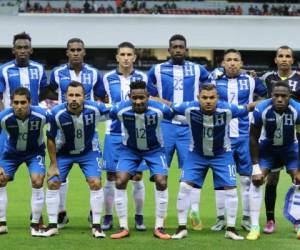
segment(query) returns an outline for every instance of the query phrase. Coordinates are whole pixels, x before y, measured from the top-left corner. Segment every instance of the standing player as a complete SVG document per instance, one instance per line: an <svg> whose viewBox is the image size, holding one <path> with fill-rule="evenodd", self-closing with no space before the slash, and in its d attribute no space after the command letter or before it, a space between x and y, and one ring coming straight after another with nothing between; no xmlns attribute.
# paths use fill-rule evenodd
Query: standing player
<svg viewBox="0 0 300 250"><path fill-rule="evenodd" d="M224 68L224 74L220 77L212 81L216 86L220 101L231 103L237 105L246 105L253 102L254 96L255 95L262 97L267 94L267 90L261 80L252 78L252 77L241 70L242 64L243 64L240 52L234 49L230 49L224 52L222 65ZM249 205L249 191L251 180L251 175L252 171L251 160L249 149L249 116L244 116L232 120L230 123L229 135L231 142L232 151L237 168L237 172L240 176L240 183L243 212L243 217L241 223L241 225L245 230L250 231L251 227ZM221 186L215 189L216 198L217 216L217 221L215 225L211 227L211 230L216 231L222 230L226 226L225 217L225 193Z"/></svg>
<svg viewBox="0 0 300 250"><path fill-rule="evenodd" d="M65 97L66 91L68 86L71 81L75 81L79 82L83 84L86 95L85 100L92 100L100 98L104 98L104 89L103 85L102 78L99 71L91 66L84 63L84 58L86 54L84 43L81 39L77 38L73 38L68 40L66 54L68 58L68 63L59 66L53 69L51 73L50 80L50 86L52 90L57 90L59 103L65 102ZM66 199L68 187L68 181L61 183L60 192L60 200L58 220L58 227L62 229L69 220L66 211Z"/></svg>
<svg viewBox="0 0 300 250"><path fill-rule="evenodd" d="M238 106L224 102L218 101L218 95L215 85L211 84L203 85L203 86L197 101L180 104L172 106L175 114L185 115L189 124L192 137L187 158L184 163L180 183L180 188L177 201L178 217L179 226L176 232L172 237L174 239L181 239L187 236L187 215L190 204L191 193L193 188L201 189L208 170L212 168L215 187L223 187L225 195L225 206L227 218L227 226L225 238L236 240L243 240L244 238L237 233L235 229L235 225L238 206L238 198L236 186L236 168L231 149L231 145L228 133L230 121L234 118L246 116L248 113L247 109L255 107L251 103L246 106Z"/></svg>
<svg viewBox="0 0 300 250"><path fill-rule="evenodd" d="M108 96L110 104L116 104L129 98L128 96L130 89L130 84L132 81L141 80L147 82L147 78L145 74L133 68L136 57L134 44L128 42L119 43L117 51L116 58L118 64L118 68L105 74L103 79L105 90ZM104 189L104 194L105 214L102 229L104 230L108 230L112 228L113 222L112 211L113 209L115 190L116 166L118 162L122 145L122 138L121 123L117 119L107 122L107 125L104 146L104 153L103 157L104 159L103 166L107 173L107 180ZM135 226L137 230L142 231L146 230L143 220L143 208L145 196L145 190L144 183L142 179L142 174L145 164L142 163L136 172L136 175L132 177L133 191L133 195L136 207L135 218Z"/></svg>
<svg viewBox="0 0 300 250"><path fill-rule="evenodd" d="M100 161L101 157L96 129L97 123L100 119L100 116L105 115L109 110L105 108L104 104L101 105L91 101L85 101L85 94L84 85L73 80L68 86L66 90L66 103L61 104L53 108L51 118L49 131L47 133L48 139L47 144L50 161L50 166L48 172L48 188L46 196L47 210L49 218L49 226L43 235L47 237L58 234L57 224L59 204L59 191L60 183L65 181L74 163L78 164L85 176L90 189L90 205L92 212L92 233L95 238L104 238L105 236L101 228L100 222L103 202L103 191L101 187L101 178ZM58 134L58 140L55 140Z"/></svg>
<svg viewBox="0 0 300 250"><path fill-rule="evenodd" d="M44 202L44 195L43 184L45 173L45 146L43 138L43 130L46 123L48 123L49 118L45 111L40 107L31 105L31 98L29 90L23 87L19 87L14 90L11 101L12 107L6 109L0 113L0 122L1 120L0 130L5 130L9 136L2 156L0 160L0 235L8 232L6 221L7 193L6 188L7 182L13 180L16 171L22 163L26 163L28 169L30 174L32 189L31 206L32 210L31 229L31 236L41 236L38 223L41 216Z"/></svg>
<svg viewBox="0 0 300 250"><path fill-rule="evenodd" d="M111 113L111 118L120 120L122 124L123 140L123 145L120 153L120 157L117 166L115 200L116 209L120 224L120 232L111 235L111 239L119 239L129 236L127 217L128 202L126 186L130 177L135 175L139 166L142 161L146 162L150 170L150 180L155 182L156 188L155 192L156 206L156 218L154 236L165 240L170 239L170 235L165 232L163 227L164 217L166 216L168 201L167 179L168 169L163 148L162 140L160 132L160 123L163 118L172 119L173 113L170 108L166 105L150 100L148 92L146 88L146 83L142 81L135 81L130 84L130 100L122 102L112 108Z"/></svg>
<svg viewBox="0 0 300 250"><path fill-rule="evenodd" d="M286 170L290 174L293 184L300 185L300 173L298 169L299 165L299 150L298 152L300 138L299 131L297 127L297 138L296 135L296 127L300 125L300 104L290 98L290 86L285 82L279 81L273 85L272 95L272 99L268 99L258 104L253 113L253 119L250 130L250 149L253 167L252 178L252 183L250 187L250 210L252 227L250 232L247 236L247 240L257 240L260 236L259 217L262 198L262 186L265 178L274 167L278 167L278 161L286 166ZM296 235L300 234L300 229Z"/></svg>
<svg viewBox="0 0 300 250"><path fill-rule="evenodd" d="M263 79L268 89L268 96L271 97L271 94L274 83L281 80L287 82L290 87L291 93L293 99L299 102L300 100L300 75L294 70L292 70L292 66L294 62L293 50L287 46L282 46L277 49L276 55L274 60L277 67L277 71L269 72L263 75L262 79ZM278 162L278 166L272 169L268 176L266 185L265 190L265 203L266 211L267 223L264 228L264 233L273 233L275 230L275 205L276 199L277 185L279 180L280 172L281 167L282 169L282 164ZM297 229L297 225L295 225L295 229Z"/></svg>
<svg viewBox="0 0 300 250"><path fill-rule="evenodd" d="M185 60L187 49L186 40L184 36L176 34L171 37L169 41L169 46L170 60L160 64L154 65L150 70L148 74L148 90L151 96L158 98L168 104L175 103L179 103L196 100L201 82L205 81L208 77L208 73L205 68L197 64ZM177 154L179 167L181 168L188 152L188 147L190 140L190 134L188 126L185 121L180 122L172 120L173 121L168 121L164 120L161 125L164 139L164 143L168 165L170 168L175 149ZM191 215L193 227L196 230L201 230L202 226L199 214L199 189L194 188L192 192L191 204Z"/></svg>

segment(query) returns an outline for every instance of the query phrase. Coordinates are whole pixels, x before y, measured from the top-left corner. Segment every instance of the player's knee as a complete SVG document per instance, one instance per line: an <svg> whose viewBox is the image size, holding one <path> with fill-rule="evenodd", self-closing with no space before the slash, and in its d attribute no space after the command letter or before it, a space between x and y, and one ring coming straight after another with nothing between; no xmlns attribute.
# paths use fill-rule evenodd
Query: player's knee
<svg viewBox="0 0 300 250"><path fill-rule="evenodd" d="M121 178L117 178L115 184L117 189L126 189L127 183L127 181L125 179Z"/></svg>
<svg viewBox="0 0 300 250"><path fill-rule="evenodd" d="M90 178L86 181L88 181L89 186L91 190L99 190L101 187L101 180L98 178Z"/></svg>
<svg viewBox="0 0 300 250"><path fill-rule="evenodd" d="M270 185L277 186L277 185L279 181L279 172L272 172L268 175L267 180L267 185Z"/></svg>
<svg viewBox="0 0 300 250"><path fill-rule="evenodd" d="M110 181L115 181L116 179L116 173L112 172L107 172L106 177L107 180Z"/></svg>
<svg viewBox="0 0 300 250"><path fill-rule="evenodd" d="M133 181L141 181L143 177L143 173L141 172L139 172L135 174L132 178Z"/></svg>
<svg viewBox="0 0 300 250"><path fill-rule="evenodd" d="M1 188L6 186L8 181L9 180L5 177L1 178L0 179L0 186Z"/></svg>
<svg viewBox="0 0 300 250"><path fill-rule="evenodd" d="M48 181L48 189L52 190L56 190L60 188L60 181Z"/></svg>
<svg viewBox="0 0 300 250"><path fill-rule="evenodd" d="M31 181L33 189L34 188L41 188L43 185L44 180L44 176L38 175L36 176L31 176Z"/></svg>
<svg viewBox="0 0 300 250"><path fill-rule="evenodd" d="M156 186L157 190L162 191L166 190L167 188L167 180L166 176L158 176L155 178Z"/></svg>

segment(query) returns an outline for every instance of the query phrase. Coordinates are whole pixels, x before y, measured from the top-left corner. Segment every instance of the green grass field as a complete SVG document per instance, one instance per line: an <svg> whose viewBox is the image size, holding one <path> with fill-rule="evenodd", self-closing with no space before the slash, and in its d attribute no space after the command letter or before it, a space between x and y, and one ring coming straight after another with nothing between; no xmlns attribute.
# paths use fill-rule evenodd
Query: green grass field
<svg viewBox="0 0 300 250"><path fill-rule="evenodd" d="M209 228L215 221L215 205L211 174L207 178L201 194L201 217L205 228L201 231L193 231L190 228L188 237L179 241L170 240L164 241L154 238L152 234L154 223L155 204L154 203L154 185L148 181L149 174L145 172L146 196L145 207L144 211L147 230L146 232L136 232L134 229L134 224L133 220L134 216L133 203L131 193L131 184L129 184L129 222L131 237L120 240L112 240L108 237L111 233L118 229L118 224L116 216L115 218L113 231L107 231L107 239L94 239L88 226L87 217L89 209L89 193L87 185L83 176L79 168L74 166L69 177L70 182L67 203L67 210L69 215L70 221L65 228L61 230L59 235L51 238L34 238L30 236L29 229L29 222L31 189L26 167L22 166L17 173L14 182L8 184L8 197L7 220L9 230L8 234L0 236L0 250L21 249L101 249L129 249L184 249L244 249L299 249L300 242L297 240L291 224L282 216L282 211L284 196L290 184L290 177L282 171L280 183L278 190L278 200L276 209L277 227L277 232L272 235L263 235L259 240L252 242L245 240L240 242L224 239L224 231L219 233L211 232ZM174 233L177 226L176 200L179 184L178 180L180 172L177 168L177 163L174 162L169 175L169 206L166 227L167 232ZM265 221L264 208L262 208L261 219L261 226ZM241 209L239 209L239 216L237 222L237 229L241 230L239 224L241 217ZM101 179L105 180L105 174L104 172ZM242 235L246 235L246 232L240 231ZM46 214L44 211L44 216L46 219Z"/></svg>

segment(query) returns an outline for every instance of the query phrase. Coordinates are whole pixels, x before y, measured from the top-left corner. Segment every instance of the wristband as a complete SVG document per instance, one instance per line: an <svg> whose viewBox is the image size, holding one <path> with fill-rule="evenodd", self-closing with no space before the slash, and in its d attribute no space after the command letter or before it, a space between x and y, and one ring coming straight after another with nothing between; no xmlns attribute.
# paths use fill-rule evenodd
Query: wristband
<svg viewBox="0 0 300 250"><path fill-rule="evenodd" d="M252 167L252 175L258 175L262 174L262 172L260 168L259 164L253 164Z"/></svg>

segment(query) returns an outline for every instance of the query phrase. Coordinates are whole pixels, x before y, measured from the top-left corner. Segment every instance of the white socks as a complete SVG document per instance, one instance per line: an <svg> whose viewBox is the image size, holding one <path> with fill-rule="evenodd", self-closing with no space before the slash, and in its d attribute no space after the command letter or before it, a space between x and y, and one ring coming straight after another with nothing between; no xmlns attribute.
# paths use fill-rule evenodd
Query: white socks
<svg viewBox="0 0 300 250"><path fill-rule="evenodd" d="M195 188L193 187L191 191L190 198L191 207L191 211L198 214L199 212L200 195L200 190L199 188Z"/></svg>
<svg viewBox="0 0 300 250"><path fill-rule="evenodd" d="M240 176L240 189L242 205L243 212L243 216L250 216L250 201L249 192L251 181L251 177L249 176Z"/></svg>
<svg viewBox="0 0 300 250"><path fill-rule="evenodd" d="M8 201L7 196L7 192L6 187L0 187L0 222L2 221L6 221L6 210Z"/></svg>
<svg viewBox="0 0 300 250"><path fill-rule="evenodd" d="M224 218L225 212L225 190L215 190L216 209L217 213L217 217L223 216Z"/></svg>
<svg viewBox="0 0 300 250"><path fill-rule="evenodd" d="M251 183L249 192L250 198L250 210L251 222L252 226L259 226L259 219L260 211L262 200L262 186L258 187L254 186L253 183Z"/></svg>
<svg viewBox="0 0 300 250"><path fill-rule="evenodd" d="M127 190L125 189L117 189L116 187L115 192L115 204L116 210L119 220L120 227L122 227L126 229L128 229L128 203Z"/></svg>
<svg viewBox="0 0 300 250"><path fill-rule="evenodd" d="M107 180L105 185L104 188L104 199L105 215L112 215L113 211L113 208L115 196L115 181L111 181Z"/></svg>
<svg viewBox="0 0 300 250"><path fill-rule="evenodd" d="M155 192L156 210L156 215L155 228L163 227L164 219L165 218L167 214L168 202L168 189L166 189L162 191L160 191L155 188Z"/></svg>
<svg viewBox="0 0 300 250"><path fill-rule="evenodd" d="M66 203L68 187L69 183L68 185L68 179L65 181L67 182L61 183L59 190L59 212L67 211L66 210Z"/></svg>
<svg viewBox="0 0 300 250"><path fill-rule="evenodd" d="M135 214L139 215L143 215L143 211L145 196L145 188L143 180L139 180L141 181L131 181L133 186L133 197L135 202L136 208L136 212Z"/></svg>
<svg viewBox="0 0 300 250"><path fill-rule="evenodd" d="M237 190L235 187L234 189L224 190L225 196L225 206L226 212L227 226L230 227L235 227L236 220L238 207L238 199Z"/></svg>
<svg viewBox="0 0 300 250"><path fill-rule="evenodd" d="M46 196L47 211L49 220L49 223L57 223L57 217L58 213L60 196L59 193L60 192L58 188L58 190L51 190L47 189Z"/></svg>
<svg viewBox="0 0 300 250"><path fill-rule="evenodd" d="M44 202L44 191L43 186L42 188L36 189L37 188L32 188L31 206L32 210L32 223L38 223L42 213Z"/></svg>
<svg viewBox="0 0 300 250"><path fill-rule="evenodd" d="M189 185L184 182L180 182L180 187L177 200L178 219L178 224L181 225L186 225L187 223L187 218L188 212L191 202L191 195L193 188L193 187Z"/></svg>
<svg viewBox="0 0 300 250"><path fill-rule="evenodd" d="M103 189L99 189L101 190L90 190L90 205L92 212L92 218L93 224L100 224L102 210L103 208L103 202L104 198Z"/></svg>

